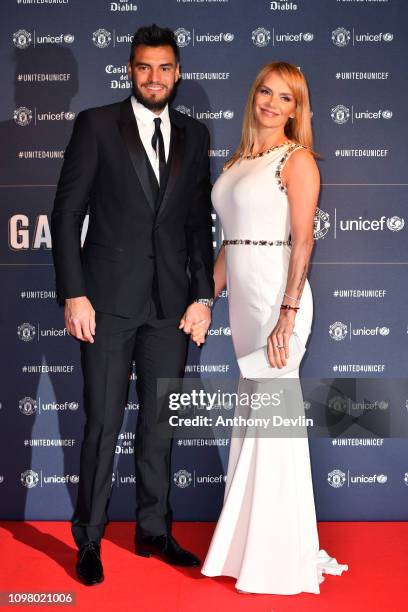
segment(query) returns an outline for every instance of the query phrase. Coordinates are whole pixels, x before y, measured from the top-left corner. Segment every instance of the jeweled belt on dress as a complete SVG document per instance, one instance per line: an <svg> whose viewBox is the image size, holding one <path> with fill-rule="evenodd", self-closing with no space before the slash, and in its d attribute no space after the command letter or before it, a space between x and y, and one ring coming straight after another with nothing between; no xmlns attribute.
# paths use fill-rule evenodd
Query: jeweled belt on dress
<svg viewBox="0 0 408 612"><path fill-rule="evenodd" d="M273 246L282 246L291 245L291 241L274 240L270 241L266 240L260 240L238 239L232 240L223 240L223 245L250 245Z"/></svg>

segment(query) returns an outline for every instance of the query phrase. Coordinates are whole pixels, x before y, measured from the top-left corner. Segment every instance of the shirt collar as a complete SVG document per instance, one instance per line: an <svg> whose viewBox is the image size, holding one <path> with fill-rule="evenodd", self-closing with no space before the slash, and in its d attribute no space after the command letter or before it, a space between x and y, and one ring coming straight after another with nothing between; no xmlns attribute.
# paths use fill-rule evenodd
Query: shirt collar
<svg viewBox="0 0 408 612"><path fill-rule="evenodd" d="M154 119L160 117L162 121L162 125L165 129L170 127L170 119L169 115L168 104L167 103L160 115L157 115L150 110L142 104L137 101L134 95L131 96L131 101L134 113L137 121L141 121L145 125L153 124Z"/></svg>

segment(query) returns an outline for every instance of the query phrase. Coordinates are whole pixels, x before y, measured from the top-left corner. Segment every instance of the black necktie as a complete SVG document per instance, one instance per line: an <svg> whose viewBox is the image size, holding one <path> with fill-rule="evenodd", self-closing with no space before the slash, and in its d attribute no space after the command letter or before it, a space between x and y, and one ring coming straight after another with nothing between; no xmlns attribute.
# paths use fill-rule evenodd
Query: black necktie
<svg viewBox="0 0 408 612"><path fill-rule="evenodd" d="M166 164L164 144L163 136L160 128L161 120L158 116L158 118L154 119L155 126L155 130L151 142L152 146L157 156L157 144L158 146L159 168L160 186L162 186L164 179Z"/></svg>

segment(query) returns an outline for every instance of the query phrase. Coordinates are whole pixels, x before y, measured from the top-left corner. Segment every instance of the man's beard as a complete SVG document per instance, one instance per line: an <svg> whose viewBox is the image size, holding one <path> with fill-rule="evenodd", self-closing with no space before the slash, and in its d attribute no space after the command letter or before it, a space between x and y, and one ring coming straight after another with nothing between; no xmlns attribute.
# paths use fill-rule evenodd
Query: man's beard
<svg viewBox="0 0 408 612"><path fill-rule="evenodd" d="M159 100L155 100L144 96L143 92L139 89L133 80L133 93L137 101L143 105L147 108L152 111L160 110L164 109L168 102L173 98L175 91L175 85L169 90L167 91L167 95ZM144 85L153 84L154 83L149 82Z"/></svg>

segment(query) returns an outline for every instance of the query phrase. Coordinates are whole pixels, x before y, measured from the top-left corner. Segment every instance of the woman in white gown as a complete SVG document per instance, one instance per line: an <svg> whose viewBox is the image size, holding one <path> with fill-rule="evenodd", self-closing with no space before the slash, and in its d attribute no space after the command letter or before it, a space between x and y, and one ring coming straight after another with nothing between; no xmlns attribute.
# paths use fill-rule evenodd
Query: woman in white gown
<svg viewBox="0 0 408 612"><path fill-rule="evenodd" d="M295 66L282 62L275 62L265 66L256 77L248 97L240 145L214 186L212 194L213 204L220 218L225 238L215 264L215 297L227 285L232 339L237 359L268 343L268 358L272 366L281 367L286 364L290 336L294 330L305 345L309 336L313 317L313 302L307 271L313 245L313 225L320 185L320 179L312 148L311 116L307 84L302 74ZM307 436L277 437L258 437L252 433L242 437L232 436L223 506L202 570L206 576L226 575L236 578L236 589L244 592L277 594L318 593L323 573L341 574L348 566L339 564L319 547ZM264 384L241 379L239 392L265 391ZM201 323L192 328L192 339L200 345L206 331ZM298 378L300 371L296 369L285 376ZM300 391L299 398L299 415L304 406Z"/></svg>

